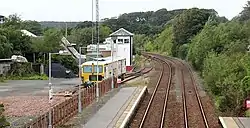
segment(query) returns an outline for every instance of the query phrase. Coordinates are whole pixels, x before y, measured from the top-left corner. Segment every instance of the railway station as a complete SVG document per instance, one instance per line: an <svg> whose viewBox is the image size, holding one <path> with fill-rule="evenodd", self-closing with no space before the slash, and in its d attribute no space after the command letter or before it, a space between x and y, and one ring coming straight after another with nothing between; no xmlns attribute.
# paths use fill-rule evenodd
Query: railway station
<svg viewBox="0 0 250 128"><path fill-rule="evenodd" d="M18 2L2 1L0 6L3 10L3 14L0 14L0 128L250 128L250 44L250 1L227 1L227 6L222 6L226 2L201 0L195 2L171 1L162 0L154 1L104 1L96 0L84 1L78 0L58 3L44 0L39 0L35 3L27 0ZM17 11L24 16L16 14L8 14ZM137 10L137 12L126 12L131 10Z"/></svg>

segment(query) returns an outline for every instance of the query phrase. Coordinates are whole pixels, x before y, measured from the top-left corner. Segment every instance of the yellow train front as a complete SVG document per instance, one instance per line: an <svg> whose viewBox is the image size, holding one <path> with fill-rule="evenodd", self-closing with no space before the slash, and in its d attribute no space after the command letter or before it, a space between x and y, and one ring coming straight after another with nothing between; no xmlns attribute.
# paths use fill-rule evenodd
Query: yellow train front
<svg viewBox="0 0 250 128"><path fill-rule="evenodd" d="M98 61L98 65L99 69L98 73L98 77L97 76L97 61L89 61L82 64L82 75L81 73L82 78L82 82L85 86L94 85L94 83L99 82L100 82L111 77L112 75L112 71L113 69L114 76L119 78L123 79L126 72L126 59L124 58L118 58L111 60L111 58L106 58L101 61ZM98 81L97 82L97 77L98 79Z"/></svg>

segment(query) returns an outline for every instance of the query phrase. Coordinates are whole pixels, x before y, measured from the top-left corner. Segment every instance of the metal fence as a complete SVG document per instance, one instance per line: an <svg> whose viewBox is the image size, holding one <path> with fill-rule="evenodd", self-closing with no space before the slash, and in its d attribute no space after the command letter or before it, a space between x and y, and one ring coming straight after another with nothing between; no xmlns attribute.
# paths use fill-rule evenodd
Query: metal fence
<svg viewBox="0 0 250 128"><path fill-rule="evenodd" d="M63 102L52 107L52 121L53 127L58 126L64 124L68 121L74 116L78 113L78 94L74 94L73 96L67 99ZM81 93L82 99L82 107L84 108L91 104L95 101L96 97L96 86L92 86L94 87L86 88L82 89ZM34 120L25 126L25 128L46 128L48 127L49 117L48 119L49 112L48 112ZM111 90L111 83L112 83L111 79L107 79L98 84L99 87L100 97L104 96L105 94ZM115 77L114 82L115 88L118 88L117 80Z"/></svg>

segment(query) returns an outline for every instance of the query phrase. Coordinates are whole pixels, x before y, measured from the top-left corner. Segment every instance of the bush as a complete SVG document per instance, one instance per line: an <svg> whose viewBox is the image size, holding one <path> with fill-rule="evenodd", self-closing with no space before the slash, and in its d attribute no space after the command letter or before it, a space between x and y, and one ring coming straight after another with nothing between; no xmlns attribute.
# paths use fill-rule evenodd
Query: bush
<svg viewBox="0 0 250 128"><path fill-rule="evenodd" d="M247 110L245 113L246 118L247 117L250 117L250 110Z"/></svg>
<svg viewBox="0 0 250 128"><path fill-rule="evenodd" d="M7 122L7 121L4 115L3 114L4 110L5 112L4 105L2 104L0 104L0 128L4 128L11 125L9 124L11 123Z"/></svg>
<svg viewBox="0 0 250 128"><path fill-rule="evenodd" d="M41 75L33 74L33 75L19 76L8 76L7 79L10 80L48 80L48 76L44 75L46 74Z"/></svg>
<svg viewBox="0 0 250 128"><path fill-rule="evenodd" d="M75 74L78 74L78 65L77 61L73 58L71 57L73 56L66 56L58 55L54 55L56 56L52 56L52 61L54 62L58 62L60 63L68 69L72 70Z"/></svg>

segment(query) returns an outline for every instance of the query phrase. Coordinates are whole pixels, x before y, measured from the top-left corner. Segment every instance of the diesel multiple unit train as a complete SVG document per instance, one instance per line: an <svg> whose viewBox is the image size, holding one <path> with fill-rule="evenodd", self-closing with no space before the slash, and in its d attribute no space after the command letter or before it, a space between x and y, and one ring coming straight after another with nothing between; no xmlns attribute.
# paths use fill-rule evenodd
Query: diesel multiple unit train
<svg viewBox="0 0 250 128"><path fill-rule="evenodd" d="M82 79L82 83L86 85L86 84L91 83L101 82L101 81L112 77L112 69L114 77L118 78L122 80L123 80L126 72L126 58L123 58L117 57L112 60L112 58L111 57L107 57L105 58L98 58L98 68L97 66L97 62L96 60L88 61L84 63L81 65L82 69L81 74ZM97 71L98 69L98 73Z"/></svg>

